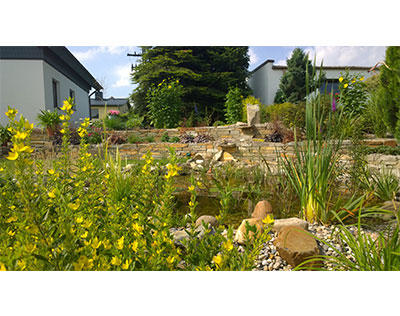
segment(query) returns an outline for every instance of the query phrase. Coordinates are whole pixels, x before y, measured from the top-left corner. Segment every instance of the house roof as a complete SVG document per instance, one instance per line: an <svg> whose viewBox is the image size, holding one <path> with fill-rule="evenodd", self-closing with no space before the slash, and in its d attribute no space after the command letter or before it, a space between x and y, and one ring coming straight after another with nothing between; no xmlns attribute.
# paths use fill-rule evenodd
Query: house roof
<svg viewBox="0 0 400 316"><path fill-rule="evenodd" d="M84 66L79 62L65 46L0 46L0 59L21 59L44 60L58 71L67 77L87 92L92 88L96 90L104 89Z"/></svg>
<svg viewBox="0 0 400 316"><path fill-rule="evenodd" d="M111 98L100 99L102 100L96 99L90 99L90 105L93 106L105 106L107 103L107 106L120 106L127 105L129 106L128 98L119 98L109 97Z"/></svg>
<svg viewBox="0 0 400 316"><path fill-rule="evenodd" d="M322 69L329 70L370 70L371 67L359 66L323 66ZM265 61L249 73L253 74L254 73L268 63L274 63L274 60L270 59L268 59ZM287 69L287 66L281 65L272 65L272 69L280 69L284 70ZM317 69L319 69L322 67L319 66L314 67Z"/></svg>

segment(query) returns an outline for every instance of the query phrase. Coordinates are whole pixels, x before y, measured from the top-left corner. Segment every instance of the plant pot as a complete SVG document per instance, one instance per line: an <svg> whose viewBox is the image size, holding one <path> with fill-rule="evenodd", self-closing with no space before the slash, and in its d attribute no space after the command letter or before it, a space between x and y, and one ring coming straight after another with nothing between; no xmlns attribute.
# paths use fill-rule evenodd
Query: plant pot
<svg viewBox="0 0 400 316"><path fill-rule="evenodd" d="M46 128L47 132L47 135L50 137L54 137L56 130L56 128L52 127L48 127Z"/></svg>

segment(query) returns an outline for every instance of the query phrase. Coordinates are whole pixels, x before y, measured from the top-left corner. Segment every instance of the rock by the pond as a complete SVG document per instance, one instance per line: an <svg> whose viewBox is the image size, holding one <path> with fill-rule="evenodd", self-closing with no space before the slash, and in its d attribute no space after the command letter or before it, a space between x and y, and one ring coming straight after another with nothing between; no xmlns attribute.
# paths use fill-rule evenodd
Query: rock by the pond
<svg viewBox="0 0 400 316"><path fill-rule="evenodd" d="M277 238L274 243L279 253L280 257L287 261L291 265L295 267L307 260L311 257L320 254L318 246L316 241L309 233L302 229L296 226L288 226L282 228L279 233ZM307 264L315 266L317 262Z"/></svg>
<svg viewBox="0 0 400 316"><path fill-rule="evenodd" d="M174 241L176 244L180 244L181 241L189 238L189 236L187 232L183 230L179 230L172 233Z"/></svg>
<svg viewBox="0 0 400 316"><path fill-rule="evenodd" d="M279 233L280 232L282 228L292 226L298 227L305 230L308 230L308 222L295 217L291 217L293 218L281 219L276 219L272 227L272 231Z"/></svg>
<svg viewBox="0 0 400 316"><path fill-rule="evenodd" d="M257 218L252 218L248 219L244 219L237 230L234 239L234 241L240 244L244 244L246 240L245 238L246 234L246 222L251 226L255 226L256 228L256 236L260 236L263 231L263 224L261 219ZM248 233L248 237L251 238L254 236L254 232L249 231Z"/></svg>
<svg viewBox="0 0 400 316"><path fill-rule="evenodd" d="M219 151L214 155L212 159L214 162L218 161L222 158L223 154L223 151L221 150Z"/></svg>
<svg viewBox="0 0 400 316"><path fill-rule="evenodd" d="M203 221L207 226L211 226L214 227L218 226L218 222L216 218L214 216L208 215L202 215L197 219L195 224L196 226L196 227L201 226L203 225Z"/></svg>
<svg viewBox="0 0 400 316"><path fill-rule="evenodd" d="M264 219L268 214L272 214L272 206L268 201L264 200L262 200L257 203L252 214L251 215L252 218L257 218Z"/></svg>

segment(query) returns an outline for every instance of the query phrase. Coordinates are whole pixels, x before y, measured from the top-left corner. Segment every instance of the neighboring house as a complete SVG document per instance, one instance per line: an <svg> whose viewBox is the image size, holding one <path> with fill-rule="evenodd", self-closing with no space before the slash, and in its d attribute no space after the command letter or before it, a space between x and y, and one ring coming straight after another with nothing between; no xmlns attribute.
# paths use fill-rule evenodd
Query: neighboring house
<svg viewBox="0 0 400 316"><path fill-rule="evenodd" d="M93 119L102 119L106 116L109 111L118 111L121 113L127 112L130 107L129 98L116 98L112 97L108 98L103 98L103 92L95 92L95 99L91 98L90 101L91 110Z"/></svg>
<svg viewBox="0 0 400 316"><path fill-rule="evenodd" d="M248 80L248 84L253 91L253 95L266 105L274 104L274 99L280 83L281 78L287 69L288 66L274 65L274 60L268 59L252 71ZM369 67L345 66L323 66L323 70L325 74L327 82L327 91L330 92L332 88L337 92L340 75L348 70L350 74L360 73L366 78L370 77L373 73L367 71L371 68ZM316 67L318 72L321 67Z"/></svg>
<svg viewBox="0 0 400 316"><path fill-rule="evenodd" d="M90 117L89 93L92 88L96 91L103 89L102 87L83 65L78 61L66 47L62 46L0 46L0 123L4 124L8 121L4 114L9 106L15 107L23 116L36 125L38 113L42 110L48 110L52 111L62 106L63 101L69 97L73 97L76 105L75 111L70 122L76 122L86 117Z"/></svg>

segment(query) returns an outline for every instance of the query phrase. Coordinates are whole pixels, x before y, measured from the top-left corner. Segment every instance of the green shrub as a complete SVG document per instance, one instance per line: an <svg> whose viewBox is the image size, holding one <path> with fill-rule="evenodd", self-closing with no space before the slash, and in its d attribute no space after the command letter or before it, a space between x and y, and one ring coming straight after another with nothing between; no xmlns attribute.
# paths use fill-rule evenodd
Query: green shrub
<svg viewBox="0 0 400 316"><path fill-rule="evenodd" d="M170 136L169 138L168 132L164 132L161 138L161 141L164 142L170 142Z"/></svg>
<svg viewBox="0 0 400 316"><path fill-rule="evenodd" d="M177 136L172 136L174 137L170 138L170 142L172 143L176 143L180 142L180 138Z"/></svg>
<svg viewBox="0 0 400 316"><path fill-rule="evenodd" d="M156 87L153 87L148 93L147 98L148 102L149 114L155 128L174 128L178 126L181 119L183 103L182 99L183 93L183 86L179 84L179 80L166 82L165 80Z"/></svg>
<svg viewBox="0 0 400 316"><path fill-rule="evenodd" d="M136 134L132 134L130 135L129 135L128 139L128 143L132 143L130 144L136 143L140 143L144 142L144 139Z"/></svg>
<svg viewBox="0 0 400 316"><path fill-rule="evenodd" d="M155 136L150 134L146 136L145 135L144 140L146 142L151 143L155 142Z"/></svg>
<svg viewBox="0 0 400 316"><path fill-rule="evenodd" d="M366 132L375 134L378 137L385 137L387 132L387 128L385 124L384 117L384 112L379 100L379 95L377 91L374 91L370 93L367 101L365 110L362 112L363 122L363 128Z"/></svg>
<svg viewBox="0 0 400 316"><path fill-rule="evenodd" d="M341 77L339 79L339 86L340 96L338 101L340 106L347 115L352 116L359 116L363 112L366 107L367 102L368 98L368 94L364 80L364 76L360 74L350 74L347 70L345 73L341 73Z"/></svg>
<svg viewBox="0 0 400 316"><path fill-rule="evenodd" d="M226 124L224 122L220 121L215 121L213 124L214 127L220 126L224 126Z"/></svg>
<svg viewBox="0 0 400 316"><path fill-rule="evenodd" d="M107 128L110 130L124 130L126 127L124 120L120 117L116 115L111 115L113 116L107 116L104 120L106 128Z"/></svg>
<svg viewBox="0 0 400 316"><path fill-rule="evenodd" d="M382 145L381 146L373 147L367 147L366 150L366 154L373 154L378 153L376 154L395 155L400 155L400 147L398 146L394 147Z"/></svg>
<svg viewBox="0 0 400 316"><path fill-rule="evenodd" d="M242 98L241 91L239 88L235 88L229 90L226 96L225 109L225 114L226 120L228 124L234 124L242 119L243 116L242 111Z"/></svg>
<svg viewBox="0 0 400 316"><path fill-rule="evenodd" d="M261 114L265 116L265 121L269 122L274 121L280 121L288 128L292 128L295 126L299 128L305 128L305 103L303 102L298 104L288 103L276 104L265 107Z"/></svg>
<svg viewBox="0 0 400 316"><path fill-rule="evenodd" d="M11 140L12 135L10 131L8 130L8 126L1 126L0 124L0 145L2 145L6 143Z"/></svg>
<svg viewBox="0 0 400 316"><path fill-rule="evenodd" d="M126 123L126 128L130 129L142 127L143 121L144 121L144 117L133 113L129 115L127 120Z"/></svg>

